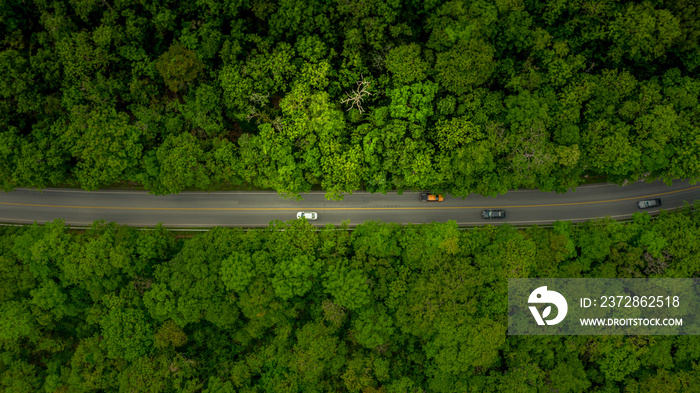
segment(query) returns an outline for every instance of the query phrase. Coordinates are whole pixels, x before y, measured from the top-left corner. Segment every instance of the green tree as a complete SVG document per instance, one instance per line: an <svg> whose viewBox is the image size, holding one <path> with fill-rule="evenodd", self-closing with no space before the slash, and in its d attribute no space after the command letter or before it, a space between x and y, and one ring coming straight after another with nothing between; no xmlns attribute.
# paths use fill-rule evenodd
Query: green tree
<svg viewBox="0 0 700 393"><path fill-rule="evenodd" d="M393 75L397 84L410 84L414 82L421 82L426 78L429 70L429 66L426 61L421 58L421 47L414 43L399 46L389 51L386 58L386 67Z"/></svg>
<svg viewBox="0 0 700 393"><path fill-rule="evenodd" d="M338 339L330 334L330 329L320 323L311 322L306 324L297 331L296 336L296 342L293 348L296 355L292 361L290 368L298 373L307 388L318 386L329 369L333 368L334 359L337 355L338 347Z"/></svg>
<svg viewBox="0 0 700 393"><path fill-rule="evenodd" d="M275 275L272 279L272 284L277 295L283 299L287 300L295 296L304 296L313 286L313 280L319 273L320 265L313 257L303 256L295 256L292 260L281 260L275 267Z"/></svg>
<svg viewBox="0 0 700 393"><path fill-rule="evenodd" d="M220 272L221 279L228 290L233 290L239 292L243 292L251 281L256 275L255 266L254 266L250 255L242 252L234 252L229 257L222 261Z"/></svg>
<svg viewBox="0 0 700 393"><path fill-rule="evenodd" d="M483 134L480 127L465 117L454 117L447 120L442 120L437 122L436 127L436 141L441 151L448 152L458 147L467 145L471 142L483 138Z"/></svg>
<svg viewBox="0 0 700 393"><path fill-rule="evenodd" d="M180 109L185 119L191 124L194 129L203 131L204 135L212 137L221 137L225 130L224 129L221 99L221 91L215 87L207 84L201 84L191 93L186 96L185 100L185 104L180 105Z"/></svg>
<svg viewBox="0 0 700 393"><path fill-rule="evenodd" d="M614 46L609 54L612 59L619 62L624 54L634 60L640 60L651 61L665 55L668 50L681 36L680 23L670 11L663 9L655 9L651 3L647 2L640 4L628 4L623 13L619 13L610 25L610 33Z"/></svg>
<svg viewBox="0 0 700 393"><path fill-rule="evenodd" d="M168 320L158 328L154 335L154 346L159 349L173 347L175 348L183 346L187 341L187 336L177 325L174 321Z"/></svg>
<svg viewBox="0 0 700 393"><path fill-rule="evenodd" d="M116 290L125 279L122 269L127 268L131 262L133 250L133 246L129 240L122 241L118 235L119 231L115 223L105 224L101 221L96 221L88 230L83 242L73 242L69 244L69 249L65 257L58 262L60 272L59 276L64 286L76 285L86 290L95 301L108 291Z"/></svg>
<svg viewBox="0 0 700 393"><path fill-rule="evenodd" d="M0 324L0 340L16 341L20 339L29 337L35 333L35 324L26 302L22 301L8 301L0 304L0 309L5 317Z"/></svg>
<svg viewBox="0 0 700 393"><path fill-rule="evenodd" d="M574 358L567 361L560 362L551 372L550 378L554 386L563 393L564 392L588 392L592 384L588 378L587 378L584 366L578 358Z"/></svg>
<svg viewBox="0 0 700 393"><path fill-rule="evenodd" d="M483 41L476 39L471 39L467 41L461 41L455 44L450 50L443 52L437 54L435 66L436 79L445 90L459 94L466 93L471 89L486 82L490 78L492 73L495 69L494 50L490 45Z"/></svg>
<svg viewBox="0 0 700 393"><path fill-rule="evenodd" d="M387 94L391 97L392 101L389 107L390 111L392 117L403 119L420 124L425 126L429 118L433 115L434 109L433 104L435 96L438 90L438 86L430 82L417 83L392 90Z"/></svg>
<svg viewBox="0 0 700 393"><path fill-rule="evenodd" d="M166 263L158 268L155 274L156 281L144 295L144 301L152 316L162 321L172 319L183 328L190 324L206 320L220 327L230 327L236 322L239 313L238 308L226 291L220 275L222 261L232 250L237 234L222 229L206 232L198 242L190 242L180 250L178 254Z"/></svg>
<svg viewBox="0 0 700 393"><path fill-rule="evenodd" d="M139 142L141 134L140 129L129 122L129 116L125 113L118 113L114 108L103 110L99 109L84 113L78 112L73 114L73 120L67 128L64 135L66 145L71 145L71 153L76 161L75 176L83 188L87 190L95 190L102 186L110 185L126 178L132 178L136 175L137 165L142 153L142 146Z"/></svg>
<svg viewBox="0 0 700 393"><path fill-rule="evenodd" d="M640 368L641 364L639 357L641 353L646 352L647 348L639 348L631 343L627 343L615 348L608 349L607 352L603 352L603 356L600 360L600 366L601 370L610 381L619 382L625 380L627 376L635 372Z"/></svg>
<svg viewBox="0 0 700 393"><path fill-rule="evenodd" d="M394 331L393 322L392 318L388 315L384 309L380 308L371 308L359 312L359 317L353 320L353 328L355 331L355 339L363 346L369 349L373 349L391 342L391 337Z"/></svg>
<svg viewBox="0 0 700 393"><path fill-rule="evenodd" d="M0 132L0 158L0 179L0 189L7 191L11 190L14 185L12 178L12 176L15 171L15 160L16 153L15 151L19 149L19 145L21 141L14 128Z"/></svg>
<svg viewBox="0 0 700 393"><path fill-rule="evenodd" d="M608 174L614 180L621 181L635 172L640 167L641 153L640 149L634 146L626 135L629 131L627 126L613 126L611 127L606 124L597 124L590 134L585 136L591 139L586 141L588 146L586 158L586 165L602 173ZM607 129L610 134L601 137L600 132Z"/></svg>
<svg viewBox="0 0 700 393"><path fill-rule="evenodd" d="M176 307L176 299L172 291L168 288L167 284L161 283L155 283L150 286L149 291L144 294L143 300L146 308L149 312L152 318L163 321L174 316Z"/></svg>
<svg viewBox="0 0 700 393"><path fill-rule="evenodd" d="M44 282L41 286L31 291L31 303L47 313L41 315L47 319L37 318L39 322L45 325L55 321L60 321L64 316L68 316L72 317L78 314L77 306L68 302L68 295L54 281L50 280Z"/></svg>
<svg viewBox="0 0 700 393"><path fill-rule="evenodd" d="M128 309L116 308L109 311L109 313L103 317L100 323L104 340L102 344L105 348L107 357L114 359L119 358L123 358L128 361L134 360L149 352L153 344L153 333L151 325L146 321L145 316L141 310L135 309Z"/></svg>
<svg viewBox="0 0 700 393"><path fill-rule="evenodd" d="M92 390L107 389L111 388L113 384L112 378L115 374L111 368L115 364L107 358L105 351L100 343L100 337L96 335L79 340L77 346L70 359L70 367L68 377L66 383L70 389L80 392L87 392Z"/></svg>
<svg viewBox="0 0 700 393"><path fill-rule="evenodd" d="M119 376L119 391L124 393L136 391L149 392L160 392L167 391L170 386L169 380L172 378L172 368L168 366L174 363L163 356L159 356L152 358L147 356L143 356L138 358L125 369Z"/></svg>
<svg viewBox="0 0 700 393"><path fill-rule="evenodd" d="M230 113L229 116L235 120L244 120L250 113L252 106L249 99L254 92L253 79L244 73L242 64L232 64L222 67L219 74L219 82L223 91L223 103ZM267 94L267 92L261 92L260 94Z"/></svg>
<svg viewBox="0 0 700 393"><path fill-rule="evenodd" d="M163 78L166 85L169 89L175 93L185 88L194 81L203 70L204 65L198 58L196 53L179 43L175 43L169 47L168 51L162 54L158 59L156 63L156 67L158 71Z"/></svg>
<svg viewBox="0 0 700 393"><path fill-rule="evenodd" d="M37 94L33 85L35 78L26 58L18 51L10 49L0 52L0 87L0 97L8 101L7 103L14 102L17 112L22 113L29 113L39 109L41 102L41 96Z"/></svg>
<svg viewBox="0 0 700 393"><path fill-rule="evenodd" d="M214 376L210 377L207 389L204 390L203 393L233 393L237 390L235 390L231 381L224 381Z"/></svg>
<svg viewBox="0 0 700 393"><path fill-rule="evenodd" d="M39 391L41 384L41 379L37 374L37 370L36 366L21 360L15 360L10 362L3 367L3 371L0 375L0 384L5 392L18 393L30 391Z"/></svg>
<svg viewBox="0 0 700 393"><path fill-rule="evenodd" d="M104 70L109 62L111 55L107 53L101 47L96 47L88 32L84 31L80 32L74 32L66 36L56 43L56 49L67 80L73 83L77 83L87 78L88 79L95 73Z"/></svg>
<svg viewBox="0 0 700 393"><path fill-rule="evenodd" d="M338 304L351 310L358 310L370 303L371 297L367 283L367 279L361 271L344 267L336 267L329 268L325 278L324 285L326 289L334 298Z"/></svg>
<svg viewBox="0 0 700 393"><path fill-rule="evenodd" d="M468 322L463 319L448 321L441 321L436 327L437 334L433 340L427 344L425 350L428 357L434 359L436 369L438 377L472 372L474 367L491 367L499 362L498 353L505 343L505 326L495 321L484 318Z"/></svg>
<svg viewBox="0 0 700 393"><path fill-rule="evenodd" d="M46 224L42 227L37 224L31 226L23 233L19 234L12 247L12 251L23 265L28 267L29 272L36 278L46 280L54 277L58 275L58 266L66 256L71 243L71 238L68 232L68 228L64 224L63 220L57 219L52 222Z"/></svg>
<svg viewBox="0 0 700 393"><path fill-rule="evenodd" d="M158 171L155 179L151 180L156 193L177 193L190 187L205 188L209 187L210 181L209 172L206 168L204 162L205 157L204 152L196 138L189 133L185 133L177 136L172 135L166 138L162 145L157 150Z"/></svg>

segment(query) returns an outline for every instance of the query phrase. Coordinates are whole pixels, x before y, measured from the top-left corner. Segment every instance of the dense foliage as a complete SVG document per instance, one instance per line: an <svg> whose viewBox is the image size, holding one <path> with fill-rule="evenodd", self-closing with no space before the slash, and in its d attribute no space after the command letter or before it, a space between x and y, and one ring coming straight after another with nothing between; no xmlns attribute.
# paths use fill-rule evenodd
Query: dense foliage
<svg viewBox="0 0 700 393"><path fill-rule="evenodd" d="M160 227L147 232L98 222L83 232L70 231L60 220L42 227L0 228L0 390L7 392L315 392L589 392L687 392L700 385L700 336L507 336L507 277L700 277L700 211L687 208L679 213L663 213L656 219L639 212L629 224L603 219L578 225L559 221L551 229L484 226L466 231L458 230L454 222L404 226L368 222L351 231L330 226L318 231L304 221L276 222L266 229L244 230L219 228L188 239L179 239Z"/></svg>
<svg viewBox="0 0 700 393"><path fill-rule="evenodd" d="M521 187L560 191L581 183L587 175L618 183L646 178L700 178L700 22L700 8L694 0L646 1L492 1L204 0L191 1L61 0L3 0L0 5L0 188L75 184L90 190L121 181L135 182L156 193L173 193L185 189L213 189L242 183L293 193L313 188L326 190L330 198L359 188L377 192L393 189L439 189L459 196L471 193L492 194Z"/></svg>

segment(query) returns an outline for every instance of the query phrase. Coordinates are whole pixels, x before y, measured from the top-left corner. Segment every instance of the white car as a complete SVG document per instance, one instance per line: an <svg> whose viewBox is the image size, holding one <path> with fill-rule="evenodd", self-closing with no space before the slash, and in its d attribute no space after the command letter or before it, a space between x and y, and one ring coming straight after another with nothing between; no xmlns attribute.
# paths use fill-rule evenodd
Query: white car
<svg viewBox="0 0 700 393"><path fill-rule="evenodd" d="M308 220L317 220L317 213L315 212L298 212L297 215L297 219L301 219L304 218Z"/></svg>
<svg viewBox="0 0 700 393"><path fill-rule="evenodd" d="M648 200L643 200L638 202L637 204L639 209L643 209L661 206L661 199L652 199Z"/></svg>

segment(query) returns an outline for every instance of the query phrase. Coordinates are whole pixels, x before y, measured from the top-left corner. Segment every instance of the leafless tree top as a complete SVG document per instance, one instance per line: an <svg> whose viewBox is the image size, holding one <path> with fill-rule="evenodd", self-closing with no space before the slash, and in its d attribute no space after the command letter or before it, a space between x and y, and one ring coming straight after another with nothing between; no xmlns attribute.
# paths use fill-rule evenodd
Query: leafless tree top
<svg viewBox="0 0 700 393"><path fill-rule="evenodd" d="M371 93L367 90L371 83L362 79L357 82L357 89L350 92L346 92L347 98L340 102L344 104L349 104L348 111L352 109L353 107L357 107L360 113L365 112L361 105L363 100L365 96L371 95Z"/></svg>

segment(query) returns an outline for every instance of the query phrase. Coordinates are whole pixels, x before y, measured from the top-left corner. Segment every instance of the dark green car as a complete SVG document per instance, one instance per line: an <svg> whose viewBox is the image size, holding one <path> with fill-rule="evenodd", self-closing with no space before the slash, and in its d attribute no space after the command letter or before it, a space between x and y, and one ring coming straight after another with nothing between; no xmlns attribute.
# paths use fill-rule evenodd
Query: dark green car
<svg viewBox="0 0 700 393"><path fill-rule="evenodd" d="M482 211L482 218L485 219L496 219L505 218L506 216L506 211L504 210L488 209Z"/></svg>

